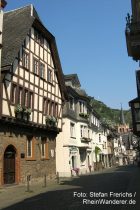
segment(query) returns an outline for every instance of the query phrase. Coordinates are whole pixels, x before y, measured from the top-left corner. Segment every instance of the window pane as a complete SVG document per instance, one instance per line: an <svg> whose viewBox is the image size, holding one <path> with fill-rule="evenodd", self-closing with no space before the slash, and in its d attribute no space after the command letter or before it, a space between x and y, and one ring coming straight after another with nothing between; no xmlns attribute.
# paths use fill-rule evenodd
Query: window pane
<svg viewBox="0 0 140 210"><path fill-rule="evenodd" d="M33 70L35 74L38 74L39 64L39 62L38 61L34 59L33 66Z"/></svg>
<svg viewBox="0 0 140 210"><path fill-rule="evenodd" d="M13 84L12 86L11 93L11 99L12 103L16 103L16 96L17 86Z"/></svg>
<svg viewBox="0 0 140 210"><path fill-rule="evenodd" d="M45 66L44 64L40 63L40 70L39 74L40 72L40 77L44 78Z"/></svg>
<svg viewBox="0 0 140 210"><path fill-rule="evenodd" d="M75 137L75 124L74 123L70 123L70 131L71 137Z"/></svg>
<svg viewBox="0 0 140 210"><path fill-rule="evenodd" d="M22 102L23 92L22 88L19 88L18 101L18 103L22 105Z"/></svg>
<svg viewBox="0 0 140 210"><path fill-rule="evenodd" d="M32 139L27 139L27 157L31 157L32 155Z"/></svg>
<svg viewBox="0 0 140 210"><path fill-rule="evenodd" d="M32 110L33 106L33 93L31 92L29 92L29 105L28 103L29 108L31 108Z"/></svg>
<svg viewBox="0 0 140 210"><path fill-rule="evenodd" d="M43 100L43 113L46 114L47 112L47 99L45 97Z"/></svg>
<svg viewBox="0 0 140 210"><path fill-rule="evenodd" d="M23 52L23 66L28 69L29 69L29 55L25 52Z"/></svg>
<svg viewBox="0 0 140 210"><path fill-rule="evenodd" d="M50 69L48 69L48 82L52 82L52 70Z"/></svg>
<svg viewBox="0 0 140 210"><path fill-rule="evenodd" d="M25 90L24 97L24 104L27 108L28 104L28 92L29 91Z"/></svg>
<svg viewBox="0 0 140 210"><path fill-rule="evenodd" d="M46 143L45 139L42 139L41 142L41 154L42 152L41 156L44 157L45 157L45 143Z"/></svg>

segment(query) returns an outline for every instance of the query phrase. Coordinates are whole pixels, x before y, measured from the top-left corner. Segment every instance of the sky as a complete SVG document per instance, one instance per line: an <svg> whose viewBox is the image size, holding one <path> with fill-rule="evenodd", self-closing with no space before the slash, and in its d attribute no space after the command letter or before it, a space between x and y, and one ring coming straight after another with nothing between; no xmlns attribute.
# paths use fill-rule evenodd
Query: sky
<svg viewBox="0 0 140 210"><path fill-rule="evenodd" d="M136 86L135 71L139 69L139 64L130 57L128 57L127 53L125 35L125 28L126 22L125 18L128 12L131 14L131 0L56 0L7 0L7 5L5 9L7 11L15 9L29 4L33 4L37 11L46 28L55 36L56 40L61 63L64 74L70 74L77 73L82 87L82 88L86 90L87 94L104 103L111 108L120 109L122 102L123 109L129 109L128 102L137 96Z"/></svg>

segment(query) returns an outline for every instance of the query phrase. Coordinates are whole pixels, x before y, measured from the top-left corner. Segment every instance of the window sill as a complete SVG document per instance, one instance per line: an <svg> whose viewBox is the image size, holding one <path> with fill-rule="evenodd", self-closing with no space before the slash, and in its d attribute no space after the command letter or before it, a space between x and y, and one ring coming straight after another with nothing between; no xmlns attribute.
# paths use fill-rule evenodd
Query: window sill
<svg viewBox="0 0 140 210"><path fill-rule="evenodd" d="M36 161L36 159L34 158L27 158L26 156L26 161Z"/></svg>
<svg viewBox="0 0 140 210"><path fill-rule="evenodd" d="M76 137L75 137L71 137L69 138L76 139Z"/></svg>
<svg viewBox="0 0 140 210"><path fill-rule="evenodd" d="M50 160L50 158L48 158L44 157L44 159L42 156L41 161Z"/></svg>

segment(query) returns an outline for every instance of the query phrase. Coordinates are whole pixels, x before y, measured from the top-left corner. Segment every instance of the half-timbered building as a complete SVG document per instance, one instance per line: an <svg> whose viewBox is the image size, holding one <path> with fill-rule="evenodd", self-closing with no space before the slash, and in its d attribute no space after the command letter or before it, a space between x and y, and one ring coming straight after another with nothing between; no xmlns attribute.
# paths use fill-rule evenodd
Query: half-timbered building
<svg viewBox="0 0 140 210"><path fill-rule="evenodd" d="M55 150L56 144L55 139L57 135L61 130L62 126L62 106L65 99L65 85L63 81L63 75L60 61L54 36L46 29L33 6L29 5L15 10L4 13L2 51L2 57L0 91L0 184L8 184L26 182L27 176L31 176L31 180L40 180L45 176L54 177L56 173L55 160Z"/></svg>

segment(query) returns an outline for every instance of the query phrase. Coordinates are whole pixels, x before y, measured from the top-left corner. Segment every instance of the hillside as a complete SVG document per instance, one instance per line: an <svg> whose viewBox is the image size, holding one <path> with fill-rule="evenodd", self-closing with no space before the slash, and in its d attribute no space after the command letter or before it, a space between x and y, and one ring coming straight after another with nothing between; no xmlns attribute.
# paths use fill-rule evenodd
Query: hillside
<svg viewBox="0 0 140 210"><path fill-rule="evenodd" d="M92 98L91 100L91 104L96 112L100 115L102 119L104 118L108 120L112 121L116 124L119 124L120 122L120 110L118 109L113 109L108 107L102 102ZM131 120L131 111L129 110L123 110L124 114L125 122L129 124L131 128L132 123Z"/></svg>

